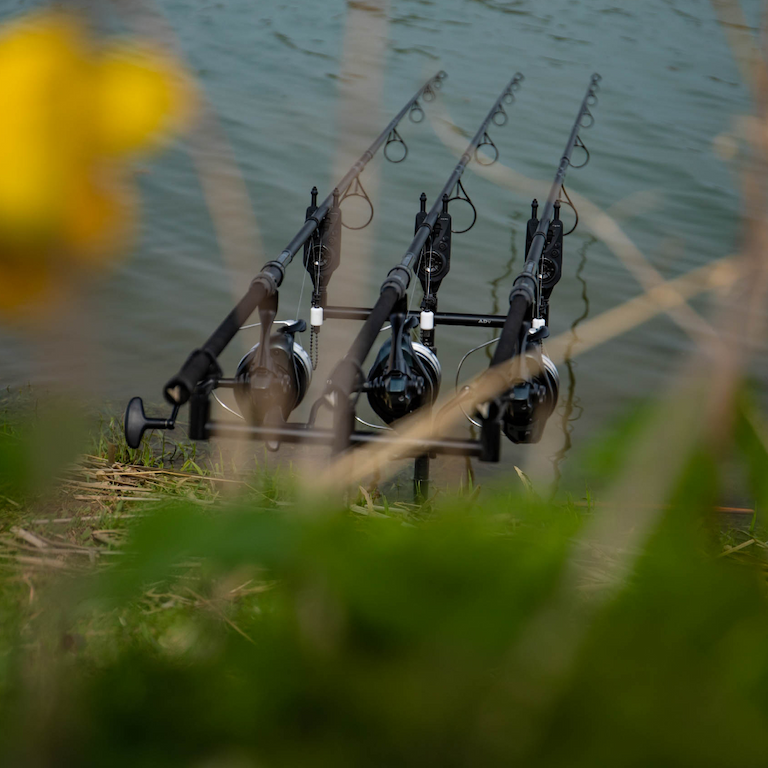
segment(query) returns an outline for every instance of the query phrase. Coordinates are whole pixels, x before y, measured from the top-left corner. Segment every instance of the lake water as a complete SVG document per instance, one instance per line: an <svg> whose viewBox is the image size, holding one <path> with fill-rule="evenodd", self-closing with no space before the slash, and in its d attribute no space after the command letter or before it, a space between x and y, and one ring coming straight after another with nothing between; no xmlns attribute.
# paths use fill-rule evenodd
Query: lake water
<svg viewBox="0 0 768 768"><path fill-rule="evenodd" d="M407 161L395 166L377 156L362 176L377 209L373 224L361 234L344 232L342 262L331 283L330 302L370 306L388 269L401 257L413 234L413 219L422 190L432 200L456 164L456 154L436 136L434 121L448 119L471 135L515 70L526 76L506 127L491 130L502 163L540 184L524 194L500 187L468 168L463 181L480 213L476 227L465 235L455 236L451 272L439 294L443 311L504 312L515 271L523 264L524 229L531 197L549 186L592 71L603 74L595 127L583 134L593 158L585 170L569 172L567 186L605 210L644 191L652 194L620 214L625 233L665 277L677 276L735 250L741 205L735 172L713 151L714 138L734 130L734 119L750 110L749 97L710 2L703 0L550 0L546 3L529 0L405 0L326 3L164 0L158 4L215 111L228 145L199 138L194 161L186 139L143 164L141 232L128 254L85 306L73 341L71 325L53 343L72 346L71 371L61 371L16 333L0 335L3 384L46 381L87 369L82 386L92 399L121 408L133 394L159 404L162 385L217 324L264 262L276 256L300 226L313 184L323 197L387 121L427 78L441 68L449 73L436 105L425 105L428 119L418 126L404 121L399 129L411 149ZM548 426L546 443L537 449L504 445L503 471L587 442L609 420L637 400L662 391L692 347L688 338L668 317L660 317L561 366L561 405ZM556 335L641 293L640 286L607 247L582 226L566 240L564 275L552 298L552 331ZM468 329L437 329L445 390L452 386L458 359L491 333ZM308 316L309 286L299 259L291 266L280 294L281 316L286 317ZM316 394L324 371L343 354L358 324L328 323L323 331ZM256 238L226 191L239 183L224 161L230 151L252 206ZM202 163L220 176L208 191L224 214L226 248L210 213L198 171ZM234 345L223 358L229 370L257 336ZM747 24L758 24L760 3L744 2ZM0 6L0 18L8 18L35 3ZM128 20L156 30L152 17L137 11ZM465 369L468 376L488 363L481 351ZM118 19L103 5L93 4L111 25ZM754 372L765 379L765 356ZM693 305L706 313L708 302L702 298Z"/></svg>

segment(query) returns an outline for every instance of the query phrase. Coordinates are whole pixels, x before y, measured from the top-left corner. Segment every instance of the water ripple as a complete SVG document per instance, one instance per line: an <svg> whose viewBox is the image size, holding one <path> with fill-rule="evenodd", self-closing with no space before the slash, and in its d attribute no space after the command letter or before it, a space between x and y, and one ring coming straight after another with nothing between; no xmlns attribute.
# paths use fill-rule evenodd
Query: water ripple
<svg viewBox="0 0 768 768"><path fill-rule="evenodd" d="M277 40L290 49L304 54L310 56L327 60L333 60L335 57L323 53L303 48L297 45L286 35L280 32L273 30L272 33Z"/></svg>
<svg viewBox="0 0 768 768"><path fill-rule="evenodd" d="M421 48L414 47L412 48L401 48L393 47L392 49L395 53L407 55L410 54L417 54L428 58L432 60L439 60L439 56Z"/></svg>

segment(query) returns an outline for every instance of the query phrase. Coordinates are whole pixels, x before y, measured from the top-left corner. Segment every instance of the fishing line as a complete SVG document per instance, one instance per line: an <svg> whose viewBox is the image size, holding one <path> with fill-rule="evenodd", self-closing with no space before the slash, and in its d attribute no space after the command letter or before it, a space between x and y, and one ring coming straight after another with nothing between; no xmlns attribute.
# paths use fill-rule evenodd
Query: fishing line
<svg viewBox="0 0 768 768"><path fill-rule="evenodd" d="M271 324L276 325L291 325L295 323L295 320L276 320ZM239 330L244 330L262 326L261 322L241 326Z"/></svg>
<svg viewBox="0 0 768 768"><path fill-rule="evenodd" d="M380 430L387 430L391 431L392 429L391 427L373 424L366 421L355 415L355 421L364 426L375 429Z"/></svg>
<svg viewBox="0 0 768 768"><path fill-rule="evenodd" d="M412 309L413 301L415 297L416 288L418 281L414 280L413 288L411 294L409 301L408 308L408 314ZM424 256L424 249L421 250L414 274L418 274L420 267L422 259Z"/></svg>
<svg viewBox="0 0 768 768"><path fill-rule="evenodd" d="M221 400L218 396L214 390L211 393L215 400L227 411L231 413L240 419L245 421L245 417L244 417L238 412L234 410L221 401Z"/></svg>
<svg viewBox="0 0 768 768"><path fill-rule="evenodd" d="M301 304L303 296L305 284L308 272L305 269L304 272L303 279L302 279L300 291L296 313L296 317L299 319L301 311Z"/></svg>
<svg viewBox="0 0 768 768"><path fill-rule="evenodd" d="M499 340L500 336L499 336L485 342L469 350L461 359L458 365L455 380L455 394L459 395L459 380L462 367L465 362L470 355L478 351L495 343ZM482 423L475 420L467 414L459 400L459 406L464 416L470 423L477 427L482 427ZM465 386L464 390L467 391L469 388Z"/></svg>

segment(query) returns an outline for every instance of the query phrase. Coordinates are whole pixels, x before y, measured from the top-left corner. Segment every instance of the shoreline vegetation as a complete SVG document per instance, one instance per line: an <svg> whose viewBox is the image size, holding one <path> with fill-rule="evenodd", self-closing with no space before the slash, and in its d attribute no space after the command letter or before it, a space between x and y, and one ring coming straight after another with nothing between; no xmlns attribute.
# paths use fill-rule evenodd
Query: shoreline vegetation
<svg viewBox="0 0 768 768"><path fill-rule="evenodd" d="M392 503L362 487L337 504L308 503L287 474L256 466L248 476L233 477L222 454L199 455L186 443L154 442L130 455L119 439L119 420L105 420L77 457L60 452L49 483L27 485L41 456L27 450L40 415L36 404L6 405L0 436L0 762L9 765L361 765L506 765L514 758L540 765L597 765L684 764L692 753L702 765L722 765L726 757L755 763L768 745L768 701L764 694L768 668L768 542L755 514L714 512L722 500L708 457L694 456L647 541L636 551L590 541L589 528L611 513L597 491L582 500L546 501L517 477L511 488L439 495L429 506ZM615 440L602 448L602 457L622 455ZM750 739L733 738L748 727Z"/></svg>

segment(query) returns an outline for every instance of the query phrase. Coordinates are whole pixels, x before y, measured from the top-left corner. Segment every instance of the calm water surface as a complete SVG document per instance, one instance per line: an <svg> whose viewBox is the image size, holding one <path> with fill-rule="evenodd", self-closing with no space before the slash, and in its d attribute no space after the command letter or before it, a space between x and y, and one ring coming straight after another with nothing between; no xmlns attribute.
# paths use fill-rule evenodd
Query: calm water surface
<svg viewBox="0 0 768 768"><path fill-rule="evenodd" d="M183 141L145 165L141 236L87 308L71 364L90 371L85 387L96 400L120 405L135 393L158 403L162 384L222 318L262 263L277 255L301 223L311 187L316 184L323 198L344 170L344 159L357 157L377 131L426 78L442 67L449 75L435 108L425 105L430 118L420 125L401 124L411 152L405 164L389 165L379 155L362 176L377 206L374 224L362 236L345 232L341 266L331 285L331 303L372 303L383 278L410 241L419 194L436 195L457 159L436 135L431 120L448 118L469 134L473 131L512 74L519 69L527 77L505 127L491 131L504 164L540 184L523 195L500 187L468 170L463 180L480 213L473 231L455 238L451 273L440 291L440 308L446 311L504 312L513 277L523 261L523 234L531 197L550 183L591 72L604 75L594 129L584 133L593 157L587 169L569 173L568 186L605 210L638 193L651 192L651 204L622 207L623 230L665 277L679 275L729 253L736 247L741 204L733 171L712 150L715 137L733 130L735 117L750 110L747 92L710 4L704 0L601 1L399 0L383 3L163 0L159 4L219 117L255 212L260 240L240 239L235 263L223 255L190 153ZM588 440L600 426L638 399L662 391L690 349L689 340L669 318L659 318L561 366L561 406L549 424L545 444L536 449L504 445L504 468L553 456ZM564 277L553 295L552 331L562 333L642 292L638 284L610 251L583 226L566 240ZM3 385L48 380L61 374L20 337L0 334ZM437 335L446 388L452 386L457 362L467 349L491 337L488 332L446 328ZM295 262L280 292L281 317L294 317L302 294L301 314L307 318L309 292L300 263ZM340 357L357 325L342 329L326 326L320 339L326 366ZM258 337L252 335L224 356L228 366ZM481 351L464 370L470 375L488 362ZM7 18L33 3L7 4L0 15ZM757 24L759 3L745 3L749 23ZM215 161L219 146L203 147ZM764 358L755 373L764 379ZM694 303L706 312L706 299Z"/></svg>

